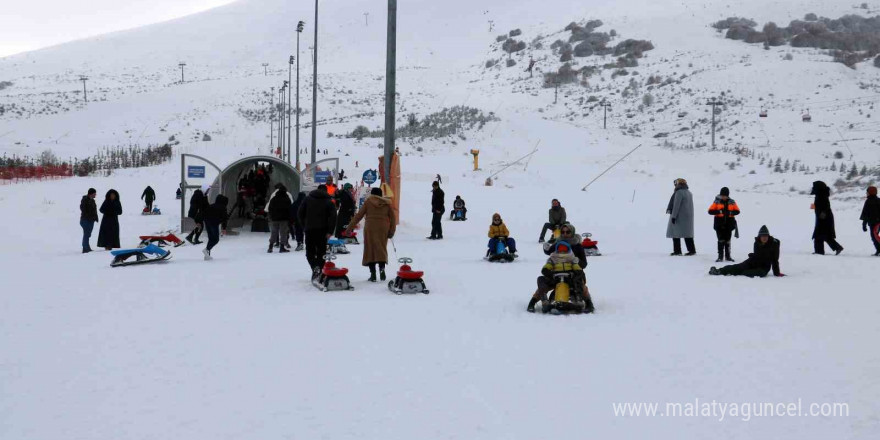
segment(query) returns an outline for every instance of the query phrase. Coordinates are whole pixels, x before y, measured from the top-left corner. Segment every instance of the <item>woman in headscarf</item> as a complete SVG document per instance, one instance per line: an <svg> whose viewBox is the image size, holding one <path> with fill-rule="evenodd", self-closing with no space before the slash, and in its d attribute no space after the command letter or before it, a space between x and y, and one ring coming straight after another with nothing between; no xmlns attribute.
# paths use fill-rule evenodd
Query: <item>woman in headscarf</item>
<svg viewBox="0 0 880 440"><path fill-rule="evenodd" d="M107 250L120 247L118 216L122 214L122 209L118 192L114 189L110 189L106 194L103 202L99 210L103 215L100 226L97 243L98 247L102 247Z"/></svg>
<svg viewBox="0 0 880 440"><path fill-rule="evenodd" d="M370 271L369 281L376 282L376 266L379 266L381 281L386 280L385 267L388 261L387 240L393 237L396 228L391 200L382 196L382 190L374 187L361 208L350 222L347 229L351 231L362 219L366 219L364 230L364 251L361 265L369 267Z"/></svg>
<svg viewBox="0 0 880 440"><path fill-rule="evenodd" d="M692 195L688 188L687 180L680 178L674 180L675 190L670 199L666 213L670 215L667 228L666 236L673 239L673 256L682 255L681 242L681 238L685 238L685 243L688 251L686 255L690 256L696 254L694 239L694 208Z"/></svg>

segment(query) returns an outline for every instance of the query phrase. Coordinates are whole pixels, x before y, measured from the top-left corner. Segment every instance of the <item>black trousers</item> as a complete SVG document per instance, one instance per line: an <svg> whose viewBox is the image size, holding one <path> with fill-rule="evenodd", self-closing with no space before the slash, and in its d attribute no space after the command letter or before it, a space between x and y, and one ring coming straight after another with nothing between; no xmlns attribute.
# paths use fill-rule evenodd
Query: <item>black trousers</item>
<svg viewBox="0 0 880 440"><path fill-rule="evenodd" d="M732 229L722 228L720 229L716 229L716 236L719 242L730 242L732 237L733 231Z"/></svg>
<svg viewBox="0 0 880 440"><path fill-rule="evenodd" d="M146 199L145 202L148 211L152 211L153 200L149 199Z"/></svg>
<svg viewBox="0 0 880 440"><path fill-rule="evenodd" d="M305 230L306 255L307 261L312 269L323 267L324 262L323 258L326 254L327 240L327 231L320 229Z"/></svg>
<svg viewBox="0 0 880 440"><path fill-rule="evenodd" d="M443 235L441 222L443 213L441 211L440 213L434 212L432 216L432 224L431 237L442 238Z"/></svg>
<svg viewBox="0 0 880 440"><path fill-rule="evenodd" d="M208 240L206 248L208 251L212 250L219 241L220 233L220 224L221 223L209 220L206 220L204 224L206 231L208 235Z"/></svg>
<svg viewBox="0 0 880 440"><path fill-rule="evenodd" d="M825 236L818 236L814 238L814 252L818 254L825 254L825 243L827 243L833 251L837 251L838 249L842 249L842 246L833 238Z"/></svg>
<svg viewBox="0 0 880 440"><path fill-rule="evenodd" d="M693 238L685 238L685 244L687 249L689 253L695 253L695 246ZM673 238L674 253L680 254L682 252L681 243L681 239L677 238Z"/></svg>
<svg viewBox="0 0 880 440"><path fill-rule="evenodd" d="M542 230L540 235L540 239L543 240L547 231L555 231L557 225L548 222L543 225Z"/></svg>
<svg viewBox="0 0 880 440"><path fill-rule="evenodd" d="M293 231L292 235L293 235L298 245L303 243L304 239L304 230L302 226L297 222L292 222L290 227L291 231Z"/></svg>
<svg viewBox="0 0 880 440"><path fill-rule="evenodd" d="M721 268L719 270L722 275L740 276L755 277L764 277L769 273L769 269L751 267L747 261L733 265L729 265Z"/></svg>
<svg viewBox="0 0 880 440"><path fill-rule="evenodd" d="M347 227L352 218L355 213L348 212L344 212L340 211L337 217L337 222L334 235L338 238L341 238L341 234L343 230Z"/></svg>

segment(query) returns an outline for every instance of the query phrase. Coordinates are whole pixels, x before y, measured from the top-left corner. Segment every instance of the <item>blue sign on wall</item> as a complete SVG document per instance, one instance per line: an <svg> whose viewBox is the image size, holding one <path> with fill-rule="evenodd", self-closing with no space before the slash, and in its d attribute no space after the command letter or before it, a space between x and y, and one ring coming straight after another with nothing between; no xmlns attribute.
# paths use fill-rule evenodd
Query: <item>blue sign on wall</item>
<svg viewBox="0 0 880 440"><path fill-rule="evenodd" d="M187 166L187 176L190 178L205 178L206 167L204 166Z"/></svg>
<svg viewBox="0 0 880 440"><path fill-rule="evenodd" d="M364 183L368 185L371 185L376 182L378 178L378 174L377 171L368 169L363 173L363 177L362 178Z"/></svg>
<svg viewBox="0 0 880 440"><path fill-rule="evenodd" d="M327 170L321 170L323 171L319 171L315 172L315 179L314 177L315 182L319 184L323 184L327 182L328 178L332 177L331 171Z"/></svg>

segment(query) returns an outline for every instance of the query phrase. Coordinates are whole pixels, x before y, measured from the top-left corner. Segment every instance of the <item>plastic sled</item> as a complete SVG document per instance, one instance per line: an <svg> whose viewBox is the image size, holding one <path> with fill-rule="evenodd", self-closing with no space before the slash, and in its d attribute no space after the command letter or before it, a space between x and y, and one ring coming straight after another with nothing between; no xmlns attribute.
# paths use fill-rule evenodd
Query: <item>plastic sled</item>
<svg viewBox="0 0 880 440"><path fill-rule="evenodd" d="M152 210L149 210L146 206L142 211L141 215L161 215L161 212L158 206L154 206Z"/></svg>
<svg viewBox="0 0 880 440"><path fill-rule="evenodd" d="M455 209L457 210L453 210L452 220L455 221L467 221L464 211L460 209Z"/></svg>
<svg viewBox="0 0 880 440"><path fill-rule="evenodd" d="M505 242L499 239L494 250L491 249L487 251L487 255L485 259L490 262L499 262L503 263L508 262L513 262L515 258L507 249Z"/></svg>
<svg viewBox="0 0 880 440"><path fill-rule="evenodd" d="M139 238L141 241L139 247L142 248L152 244L156 245L161 248L167 246L171 244L175 247L182 246L185 242L173 234L169 234L162 236L157 235L149 236L140 236Z"/></svg>
<svg viewBox="0 0 880 440"><path fill-rule="evenodd" d="M585 233L581 235L583 236L582 246L584 249L586 256L600 256L602 255L598 249L598 241L592 240L590 237L593 235L590 233Z"/></svg>
<svg viewBox="0 0 880 440"><path fill-rule="evenodd" d="M348 277L347 278L348 268L339 268L331 261L336 259L336 255L331 253L324 256L325 263L322 268L320 276L312 280L313 285L324 292L333 291L354 290Z"/></svg>
<svg viewBox="0 0 880 440"><path fill-rule="evenodd" d="M120 250L110 251L114 258L111 263L111 267L116 267L157 262L169 259L171 256L171 252L160 248L155 245L151 244L141 248Z"/></svg>
<svg viewBox="0 0 880 440"><path fill-rule="evenodd" d="M344 240L339 239L329 239L327 246L327 252L333 254L348 254L351 252L346 248Z"/></svg>
<svg viewBox="0 0 880 440"><path fill-rule="evenodd" d="M358 245L360 244L357 237L357 232L355 231L347 232L349 231L342 231L340 239L346 244Z"/></svg>
<svg viewBox="0 0 880 440"><path fill-rule="evenodd" d="M422 278L425 272L421 271L413 271L409 264L413 262L412 258L404 257L397 260L402 264L397 273L397 277L388 283L389 290L396 294L412 294L421 293L426 294L430 293L425 284Z"/></svg>
<svg viewBox="0 0 880 440"><path fill-rule="evenodd" d="M556 315L567 314L581 314L585 309L586 303L579 298L571 294L571 285L566 274L559 274L555 277L557 281L553 292L550 293L549 300L544 302L542 306L542 312Z"/></svg>

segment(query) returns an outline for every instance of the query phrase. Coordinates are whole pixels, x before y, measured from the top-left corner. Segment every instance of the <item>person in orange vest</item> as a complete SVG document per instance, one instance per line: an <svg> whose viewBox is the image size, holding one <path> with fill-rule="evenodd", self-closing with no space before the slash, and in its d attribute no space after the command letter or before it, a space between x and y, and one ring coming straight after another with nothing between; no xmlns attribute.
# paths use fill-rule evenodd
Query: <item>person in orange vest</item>
<svg viewBox="0 0 880 440"><path fill-rule="evenodd" d="M332 176L328 176L325 185L326 186L328 195L330 195L332 201L334 205L338 205L337 202L336 196L338 188L334 182Z"/></svg>
<svg viewBox="0 0 880 440"><path fill-rule="evenodd" d="M730 190L726 187L722 187L718 195L708 209L708 213L714 216L714 228L718 241L718 257L716 262L727 261L733 262L731 255L731 237L734 231L737 231L736 235L738 239L738 229L735 217L740 213L738 206L734 200L729 197Z"/></svg>

